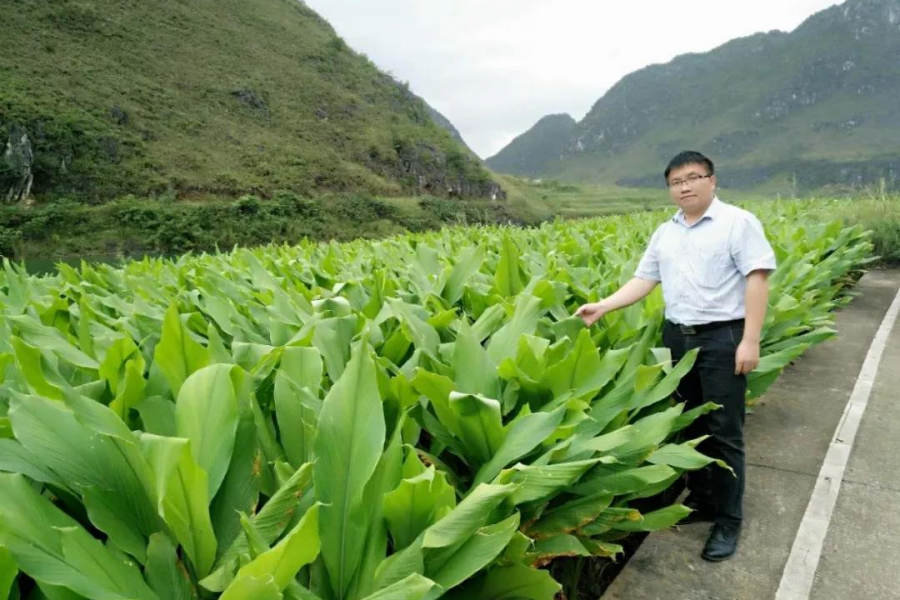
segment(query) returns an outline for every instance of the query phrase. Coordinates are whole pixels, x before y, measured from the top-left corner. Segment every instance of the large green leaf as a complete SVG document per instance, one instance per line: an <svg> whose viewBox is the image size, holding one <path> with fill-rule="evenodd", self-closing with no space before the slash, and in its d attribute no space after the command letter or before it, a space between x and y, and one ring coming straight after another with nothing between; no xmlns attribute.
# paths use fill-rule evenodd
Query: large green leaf
<svg viewBox="0 0 900 600"><path fill-rule="evenodd" d="M8 316L9 321L14 327L22 338L30 345L55 354L61 359L75 366L90 370L97 370L100 364L64 338L58 329L46 326L28 316Z"/></svg>
<svg viewBox="0 0 900 600"><path fill-rule="evenodd" d="M541 310L541 299L527 294L521 294L516 299L512 318L492 335L487 347L488 356L493 363L499 365L506 358L515 355L520 336L534 333Z"/></svg>
<svg viewBox="0 0 900 600"><path fill-rule="evenodd" d="M177 397L183 382L194 372L210 364L209 351L194 339L187 327L183 324L175 303L166 311L161 332L160 342L156 346L154 354L154 362L159 368L168 383L169 390L173 398Z"/></svg>
<svg viewBox="0 0 900 600"><path fill-rule="evenodd" d="M455 389L460 392L483 395L490 398L498 398L500 394L500 382L496 372L496 367L492 365L482 344L475 336L467 322L464 319L459 328L454 346L453 360Z"/></svg>
<svg viewBox="0 0 900 600"><path fill-rule="evenodd" d="M280 368L275 377L274 396L275 407L281 442L291 464L296 467L312 459L316 427L322 403L318 396L323 372L323 364L320 353L315 348L298 347L285 349Z"/></svg>
<svg viewBox="0 0 900 600"><path fill-rule="evenodd" d="M516 490L516 485L505 485L481 484L471 492L445 517L427 529L424 533L422 544L423 548L441 548L456 545L467 539L486 523L492 511L506 498Z"/></svg>
<svg viewBox="0 0 900 600"><path fill-rule="evenodd" d="M310 563L319 554L320 542L318 524L319 507L317 505L310 508L299 523L273 548L261 554L239 570L235 579L225 591L222 597L228 597L230 589L241 586L241 579L250 578L264 579L270 577L274 580L279 590L284 590L302 567Z"/></svg>
<svg viewBox="0 0 900 600"><path fill-rule="evenodd" d="M553 600L562 587L554 580L548 571L531 568L521 564L493 568L482 575L453 590L445 596L446 600L519 600L523 599L538 600Z"/></svg>
<svg viewBox="0 0 900 600"><path fill-rule="evenodd" d="M175 546L167 536L157 532L151 536L147 551L147 561L144 572L145 578L150 586L161 599L178 600L193 600L198 597L189 575L178 557Z"/></svg>
<svg viewBox="0 0 900 600"><path fill-rule="evenodd" d="M362 600L421 600L434 586L434 582L429 579L414 573L405 578L366 597Z"/></svg>
<svg viewBox="0 0 900 600"><path fill-rule="evenodd" d="M446 548L428 553L425 560L425 574L445 590L449 590L463 582L492 562L503 550L511 540L519 525L519 514L515 513L501 522L478 529L474 534L458 546Z"/></svg>
<svg viewBox="0 0 900 600"><path fill-rule="evenodd" d="M220 600L282 600L283 595L273 577L245 577L239 580L220 597Z"/></svg>
<svg viewBox="0 0 900 600"><path fill-rule="evenodd" d="M525 283L520 260L520 252L509 235L503 235L501 242L500 258L495 272L494 281L495 288L501 296L508 297L515 296L523 290Z"/></svg>
<svg viewBox="0 0 900 600"><path fill-rule="evenodd" d="M227 471L234 447L238 423L239 403L248 403L244 386L244 371L239 367L228 364L214 364L198 370L185 379L178 394L175 409L176 435L191 440L191 450L195 461L208 475L208 497L214 497Z"/></svg>
<svg viewBox="0 0 900 600"><path fill-rule="evenodd" d="M313 464L305 464L294 472L291 476L266 503L252 519L253 528L267 545L275 541L285 530L301 509L302 505L300 500L311 488L313 477ZM235 565L239 556L248 552L248 539L243 535L239 535L218 559L215 572L200 582L202 586L211 591L223 591L233 577L229 569Z"/></svg>
<svg viewBox="0 0 900 600"><path fill-rule="evenodd" d="M488 462L498 451L502 445L506 435L503 428L500 404L497 400L486 398L480 395L451 392L449 399L450 410L456 415L457 430L454 432L462 443L468 457L480 464Z"/></svg>
<svg viewBox="0 0 900 600"><path fill-rule="evenodd" d="M508 430L502 443L497 450L476 474L473 485L490 481L504 468L512 462L521 458L538 446L551 434L556 430L566 413L566 407L562 406L552 412L547 413L543 412L528 414L517 418L508 425Z"/></svg>
<svg viewBox="0 0 900 600"><path fill-rule="evenodd" d="M81 494L89 516L94 524L109 535L112 541L140 561L144 560L148 536L161 529L162 524L155 510L155 490L151 468L142 455L136 439L120 419L108 407L72 394L65 403L36 396L15 395L12 399L10 413L17 439L44 471L49 470L69 488Z"/></svg>
<svg viewBox="0 0 900 600"><path fill-rule="evenodd" d="M74 520L52 505L50 501L36 492L21 474L0 474L0 545L11 553L20 569L39 582L68 588L86 598L97 600L158 600L157 595L148 587L134 563L122 555L114 552L92 537Z"/></svg>
<svg viewBox="0 0 900 600"><path fill-rule="evenodd" d="M618 530L631 532L642 531L654 531L674 526L691 512L692 510L682 505L674 505L642 515L639 520L627 520L616 523L613 528Z"/></svg>
<svg viewBox="0 0 900 600"><path fill-rule="evenodd" d="M216 536L219 553L229 548L240 533L240 512L252 514L256 511L260 488L262 455L257 439L256 427L252 416L245 416L239 420L234 449L229 467L222 484L210 506L210 517Z"/></svg>
<svg viewBox="0 0 900 600"><path fill-rule="evenodd" d="M385 422L376 380L375 366L367 345L359 344L341 377L330 390L323 403L315 445L317 458L315 473L316 499L323 504L320 516L322 531L322 554L332 586L338 599L343 599L358 566L369 526L366 508L362 502L364 488L375 469L385 441Z"/></svg>
<svg viewBox="0 0 900 600"><path fill-rule="evenodd" d="M732 470L725 462L719 459L713 459L702 454L695 449L696 445L701 442L704 438L681 444L667 444L661 447L652 454L646 461L658 465L667 465L678 468L687 469L699 469L709 464L714 462L720 467L730 470Z"/></svg>
<svg viewBox="0 0 900 600"><path fill-rule="evenodd" d="M403 548L411 544L425 529L445 515L456 506L455 490L447 482L444 474L435 470L434 466L430 466L422 473L412 478L404 479L396 489L384 496L384 514L396 548ZM417 460L414 453L410 453L410 459Z"/></svg>
<svg viewBox="0 0 900 600"><path fill-rule="evenodd" d="M528 525L527 532L530 536L536 539L550 537L563 533L569 533L584 526L598 517L610 504L615 496L611 493L602 492L600 493L574 499L564 503L543 514L536 523Z"/></svg>
<svg viewBox="0 0 900 600"><path fill-rule="evenodd" d="M216 555L217 544L209 513L208 482L206 472L198 466L191 453L189 440L174 438L166 438L144 433L141 437L141 444L155 474L158 493L158 510L191 561L198 577L202 577L209 573Z"/></svg>
<svg viewBox="0 0 900 600"><path fill-rule="evenodd" d="M485 258L484 250L476 246L471 246L464 251L452 269L444 287L442 294L443 298L451 305L455 304L462 298L464 287L467 282L479 269Z"/></svg>
<svg viewBox="0 0 900 600"><path fill-rule="evenodd" d="M18 568L12 555L6 548L0 546L0 599L4 600L8 598L18 576Z"/></svg>

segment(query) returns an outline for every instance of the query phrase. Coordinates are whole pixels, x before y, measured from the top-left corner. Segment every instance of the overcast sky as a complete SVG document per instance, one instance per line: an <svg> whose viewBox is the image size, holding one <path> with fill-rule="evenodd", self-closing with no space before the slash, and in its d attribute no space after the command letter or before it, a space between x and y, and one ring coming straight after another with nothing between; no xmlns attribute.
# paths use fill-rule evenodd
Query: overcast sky
<svg viewBox="0 0 900 600"><path fill-rule="evenodd" d="M367 55L376 65L410 84L411 89L452 121L469 145L484 159L492 155L547 114L567 112L579 121L597 100L624 75L650 64L667 62L683 53L705 52L733 38L775 29L790 31L814 13L839 2L832 0L769 0L740 1L706 0L626 0L622 1L586 0L306 0L307 4L327 19L352 48Z"/></svg>

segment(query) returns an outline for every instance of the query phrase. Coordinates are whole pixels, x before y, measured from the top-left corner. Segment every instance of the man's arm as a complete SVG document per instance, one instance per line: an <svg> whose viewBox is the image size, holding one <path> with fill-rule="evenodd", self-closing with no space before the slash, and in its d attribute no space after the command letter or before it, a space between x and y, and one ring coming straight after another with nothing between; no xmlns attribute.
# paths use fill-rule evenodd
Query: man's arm
<svg viewBox="0 0 900 600"><path fill-rule="evenodd" d="M633 304L650 294L659 282L654 280L643 279L638 277L634 277L613 294L596 303L585 304L579 308L576 314L582 318L587 326L591 326L605 314Z"/></svg>
<svg viewBox="0 0 900 600"><path fill-rule="evenodd" d="M743 338L738 347L736 355L735 374L747 374L754 370L759 364L760 353L761 331L765 318L769 292L768 276L770 272L764 268L750 272L746 277L745 302L746 313Z"/></svg>

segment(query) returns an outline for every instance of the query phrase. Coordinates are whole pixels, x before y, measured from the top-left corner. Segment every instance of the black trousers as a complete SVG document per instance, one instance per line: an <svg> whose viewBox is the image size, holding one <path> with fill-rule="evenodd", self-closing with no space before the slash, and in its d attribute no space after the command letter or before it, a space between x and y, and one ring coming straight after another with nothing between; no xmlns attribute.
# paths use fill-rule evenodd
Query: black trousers
<svg viewBox="0 0 900 600"><path fill-rule="evenodd" d="M678 401L686 403L685 411L708 402L719 404L722 408L703 415L681 433L684 441L707 435L711 436L698 446L697 450L714 459L721 459L734 470L734 474L713 463L700 470L687 472L688 501L713 514L716 523L740 524L742 517L742 500L745 482L745 458L743 434L745 411L746 375L734 375L736 349L743 336L743 323L733 324L689 335L683 333L679 327L667 321L663 330L663 342L671 351L673 361L678 361L691 349L700 348L695 365L679 384L676 394Z"/></svg>

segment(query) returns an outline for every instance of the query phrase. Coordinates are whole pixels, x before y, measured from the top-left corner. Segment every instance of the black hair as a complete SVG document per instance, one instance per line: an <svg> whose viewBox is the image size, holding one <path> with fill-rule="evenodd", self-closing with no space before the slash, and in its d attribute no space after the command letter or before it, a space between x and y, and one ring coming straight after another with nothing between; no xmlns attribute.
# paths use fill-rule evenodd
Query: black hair
<svg viewBox="0 0 900 600"><path fill-rule="evenodd" d="M672 158L665 170L664 177L668 182L668 176L672 170L681 167L685 165L698 163L704 165L707 170L707 175L715 175L713 162L707 157L701 153L696 151L682 151Z"/></svg>

